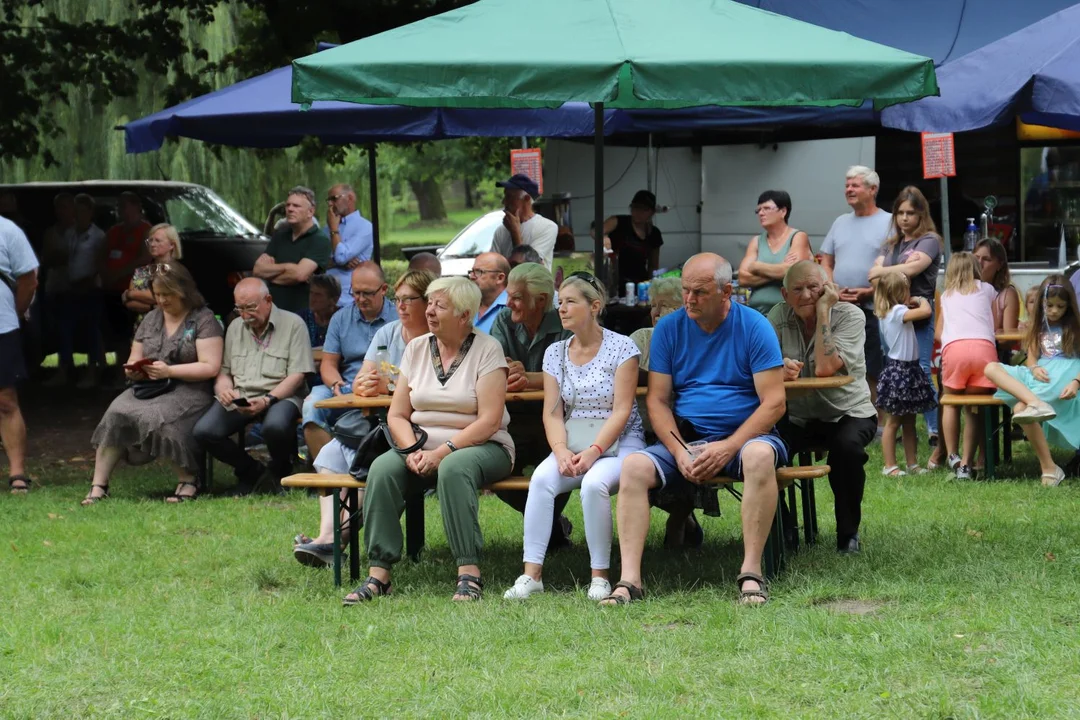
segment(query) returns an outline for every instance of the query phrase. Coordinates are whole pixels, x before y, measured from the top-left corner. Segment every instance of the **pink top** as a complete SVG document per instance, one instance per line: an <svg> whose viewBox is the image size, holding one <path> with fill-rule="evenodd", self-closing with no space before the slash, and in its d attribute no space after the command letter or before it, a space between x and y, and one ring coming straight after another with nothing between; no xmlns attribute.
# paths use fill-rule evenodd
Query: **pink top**
<svg viewBox="0 0 1080 720"><path fill-rule="evenodd" d="M995 288L987 283L976 281L977 288L975 292L965 295L955 291L948 291L941 296L941 303L943 315L942 348L957 340L985 340L991 343L996 343L995 326L992 307L997 295Z"/></svg>

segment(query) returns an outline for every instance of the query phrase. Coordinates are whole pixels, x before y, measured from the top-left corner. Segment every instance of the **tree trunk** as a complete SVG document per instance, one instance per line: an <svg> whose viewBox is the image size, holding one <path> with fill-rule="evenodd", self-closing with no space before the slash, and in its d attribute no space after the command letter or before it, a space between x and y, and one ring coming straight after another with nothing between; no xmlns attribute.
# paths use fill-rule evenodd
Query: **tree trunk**
<svg viewBox="0 0 1080 720"><path fill-rule="evenodd" d="M463 181L465 204L465 208L470 209L475 208L475 202L474 202L472 185L469 179L465 178Z"/></svg>
<svg viewBox="0 0 1080 720"><path fill-rule="evenodd" d="M447 219L447 213L441 193L441 189L438 183L432 179L422 181L408 180L409 184L418 202L420 221L438 221Z"/></svg>

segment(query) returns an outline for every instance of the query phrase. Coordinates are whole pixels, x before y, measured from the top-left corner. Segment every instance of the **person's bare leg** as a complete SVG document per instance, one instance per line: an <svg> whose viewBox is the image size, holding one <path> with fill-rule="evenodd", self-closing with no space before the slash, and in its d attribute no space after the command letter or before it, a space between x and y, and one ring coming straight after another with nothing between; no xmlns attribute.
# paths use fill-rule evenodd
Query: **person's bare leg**
<svg viewBox="0 0 1080 720"><path fill-rule="evenodd" d="M744 446L741 454L744 488L741 509L744 549L744 556L740 571L761 574L761 559L773 522L777 506L778 491L775 468L775 450L766 442L753 442ZM741 588L745 591L761 589L755 581L747 580ZM757 603L764 602L764 598L750 598L746 602Z"/></svg>
<svg viewBox="0 0 1080 720"><path fill-rule="evenodd" d="M643 454L635 453L625 457L621 471L616 515L621 564L620 581L642 588L641 562L650 521L649 490L659 485L656 469L650 458ZM616 588L612 594L629 599L629 592L624 588ZM611 600L606 604L615 604Z"/></svg>
<svg viewBox="0 0 1080 720"><path fill-rule="evenodd" d="M900 425L899 418L890 414L887 414L882 437L882 449L884 465L886 468L896 466L896 438Z"/></svg>
<svg viewBox="0 0 1080 720"><path fill-rule="evenodd" d="M1033 423L1022 426L1025 434L1040 464L1041 473L1046 474L1053 474L1056 470L1057 466L1052 457L1048 442L1046 438L1040 423Z"/></svg>
<svg viewBox="0 0 1080 720"><path fill-rule="evenodd" d="M976 450L980 447L984 445L980 439L982 435L979 431L982 419L981 415L981 411L973 409L968 414L967 421L964 428L963 435L962 458L961 463L965 466L971 467L973 463Z"/></svg>
<svg viewBox="0 0 1080 720"><path fill-rule="evenodd" d="M903 439L904 450L906 466L910 469L918 466L918 438L916 432L916 415L907 415L902 417Z"/></svg>
<svg viewBox="0 0 1080 720"><path fill-rule="evenodd" d="M8 459L10 476L25 475L25 460L27 433L25 423L18 402L18 398L15 388L2 388L0 392L0 439L3 443Z"/></svg>
<svg viewBox="0 0 1080 720"><path fill-rule="evenodd" d="M123 455L123 451L119 448L102 445L97 448L95 455L95 463L91 489L83 504L90 504L94 500L99 499L105 495L104 488L108 486L112 472Z"/></svg>
<svg viewBox="0 0 1080 720"><path fill-rule="evenodd" d="M304 426L303 431L305 442L309 450L308 458L317 458L319 453L332 439L329 433L325 430L313 423L309 423Z"/></svg>
<svg viewBox="0 0 1080 720"><path fill-rule="evenodd" d="M946 450L946 457L960 454L960 406L942 406L942 437ZM944 387L945 395L963 395L965 391L961 389L955 389Z"/></svg>
<svg viewBox="0 0 1080 720"><path fill-rule="evenodd" d="M1014 409L1014 413L1029 405L1041 402L1028 387L1008 373L1001 364L995 362L987 365L984 371L985 376L1000 389L1008 393L1020 401Z"/></svg>
<svg viewBox="0 0 1080 720"><path fill-rule="evenodd" d="M333 544L334 533L333 512L333 494L319 496L320 518L319 534L309 542L315 544ZM343 545L350 540L350 525L347 511L343 508L341 512L341 518L342 528L341 541ZM364 489L358 489L357 493L359 506L362 507L364 493ZM343 504L347 498L347 490L342 490L340 494L340 499Z"/></svg>

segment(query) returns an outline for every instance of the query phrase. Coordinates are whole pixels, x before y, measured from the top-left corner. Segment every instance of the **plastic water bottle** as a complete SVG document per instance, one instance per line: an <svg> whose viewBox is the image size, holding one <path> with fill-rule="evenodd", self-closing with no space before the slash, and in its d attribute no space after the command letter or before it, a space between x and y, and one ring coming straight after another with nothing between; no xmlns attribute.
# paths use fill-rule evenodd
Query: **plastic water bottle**
<svg viewBox="0 0 1080 720"><path fill-rule="evenodd" d="M968 218L968 223L963 237L964 241L963 248L965 252L973 252L979 240L979 231L974 218Z"/></svg>

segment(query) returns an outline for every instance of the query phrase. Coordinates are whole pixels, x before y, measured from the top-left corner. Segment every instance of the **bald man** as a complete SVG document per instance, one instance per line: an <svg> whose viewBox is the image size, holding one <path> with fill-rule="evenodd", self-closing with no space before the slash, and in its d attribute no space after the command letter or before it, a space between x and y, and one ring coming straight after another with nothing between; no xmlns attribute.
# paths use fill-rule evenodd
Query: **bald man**
<svg viewBox="0 0 1080 720"><path fill-rule="evenodd" d="M433 273L436 277L440 277L442 273L441 263L436 255L428 252L422 252L414 254L409 262L408 269L412 270L427 271Z"/></svg>
<svg viewBox="0 0 1080 720"><path fill-rule="evenodd" d="M350 184L337 184L329 190L326 200L328 208L327 213L326 231L331 243L332 250L331 261L327 273L333 275L340 283L342 291L337 303L338 307L347 307L352 301L349 287L351 272L363 262L372 260L374 237L372 223L361 215L357 209L357 200L355 191Z"/></svg>
<svg viewBox="0 0 1080 720"><path fill-rule="evenodd" d="M489 334L496 317L507 304L507 279L511 269L507 258L496 252L488 252L478 255L467 275L481 290L481 304L473 323L475 328Z"/></svg>
<svg viewBox="0 0 1080 720"><path fill-rule="evenodd" d="M865 353L865 319L861 307L841 300L841 289L830 281L826 270L812 261L801 261L792 265L786 273L781 291L783 300L769 311L768 320L777 333L783 356L785 378L851 376L855 380L846 386L793 396L787 406L787 415L779 424L779 431L794 453L807 449L824 447L828 451L829 481L834 495L838 553L847 554L858 553L861 549L859 532L865 480L866 447L875 437L877 417L867 380L867 359Z"/></svg>
<svg viewBox="0 0 1080 720"><path fill-rule="evenodd" d="M275 306L266 282L257 278L245 278L234 287L234 299L239 316L230 323L226 334L221 368L214 387L216 401L194 426L194 437L212 456L234 468L240 494L248 494L260 486L280 491L280 479L292 473L292 460L296 455L296 424L306 389L305 374L315 371L306 323L299 316ZM265 467L230 439L248 424L259 421L271 458L270 467Z"/></svg>
<svg viewBox="0 0 1080 720"><path fill-rule="evenodd" d="M349 288L353 303L334 314L327 329L319 371L324 384L315 387L305 400L303 406L303 430L310 457L314 458L331 439L332 424L344 411L318 408L314 405L319 401L350 392L354 378L362 365L370 342L379 328L398 319L396 307L385 299L387 285L382 269L375 263L369 261L361 263L351 274Z"/></svg>
<svg viewBox="0 0 1080 720"><path fill-rule="evenodd" d="M786 401L783 383L783 360L775 332L762 314L732 301L732 265L718 255L704 252L687 260L682 272L684 307L661 318L655 327L651 343L647 407L658 443L626 457L622 466L617 514L622 577L603 604L622 604L642 599L641 561L650 518L649 493L658 487L672 493L690 489L719 474L743 480L742 520L744 555L738 583L741 604L763 604L768 597L761 571L761 558L774 518L778 496L776 468L788 461L787 447L774 428L785 412ZM703 440L705 444L691 453L686 443Z"/></svg>

